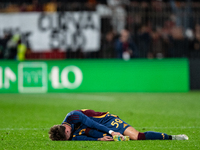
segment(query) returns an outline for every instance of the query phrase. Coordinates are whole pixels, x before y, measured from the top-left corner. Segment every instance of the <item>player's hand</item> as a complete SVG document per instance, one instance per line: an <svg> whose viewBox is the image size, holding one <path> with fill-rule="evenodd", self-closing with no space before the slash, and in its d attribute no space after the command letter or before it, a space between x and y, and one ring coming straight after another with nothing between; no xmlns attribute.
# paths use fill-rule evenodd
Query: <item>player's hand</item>
<svg viewBox="0 0 200 150"><path fill-rule="evenodd" d="M105 136L103 137L98 139L98 140L103 141L113 141L113 138L109 136Z"/></svg>
<svg viewBox="0 0 200 150"><path fill-rule="evenodd" d="M112 138L114 135L120 135L120 136L124 142L124 137L121 133L117 132L112 132L111 136L112 134Z"/></svg>

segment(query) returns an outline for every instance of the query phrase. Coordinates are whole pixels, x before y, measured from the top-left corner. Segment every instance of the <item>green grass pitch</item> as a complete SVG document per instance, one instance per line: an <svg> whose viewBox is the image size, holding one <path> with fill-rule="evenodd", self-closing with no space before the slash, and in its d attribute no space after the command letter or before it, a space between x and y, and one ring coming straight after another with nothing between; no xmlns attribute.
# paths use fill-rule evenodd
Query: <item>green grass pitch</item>
<svg viewBox="0 0 200 150"><path fill-rule="evenodd" d="M108 149L118 149L153 150L168 149L185 150L183 149L192 150L200 149L200 92L196 91L197 92L181 93L75 93L69 94L65 93L59 94L0 94L0 149L10 150L15 149L25 150L32 149L59 149L57 150L66 149L89 149L93 150ZM108 111L113 114L117 114L122 119L134 127L141 132L152 131L164 132L170 134L185 134L189 136L189 141L163 141L159 140L153 141L131 141L113 142L91 141L51 141L48 136L48 130L53 125L61 123L68 112L77 109L85 109L83 108L93 109L97 111Z"/></svg>

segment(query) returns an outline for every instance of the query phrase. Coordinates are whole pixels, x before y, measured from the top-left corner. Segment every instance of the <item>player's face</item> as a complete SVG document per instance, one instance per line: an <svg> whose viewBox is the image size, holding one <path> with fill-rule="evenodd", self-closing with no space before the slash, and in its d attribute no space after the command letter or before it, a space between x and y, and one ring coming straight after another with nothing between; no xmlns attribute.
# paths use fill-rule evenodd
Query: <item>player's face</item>
<svg viewBox="0 0 200 150"><path fill-rule="evenodd" d="M67 125L65 125L65 132L66 140L70 140L69 139L71 135L71 127Z"/></svg>

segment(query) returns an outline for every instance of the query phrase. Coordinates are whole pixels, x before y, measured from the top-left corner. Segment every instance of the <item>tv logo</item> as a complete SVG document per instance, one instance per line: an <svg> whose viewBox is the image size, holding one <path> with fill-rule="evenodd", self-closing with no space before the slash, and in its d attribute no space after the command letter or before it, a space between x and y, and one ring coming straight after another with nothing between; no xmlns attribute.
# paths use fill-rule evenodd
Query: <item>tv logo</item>
<svg viewBox="0 0 200 150"><path fill-rule="evenodd" d="M23 62L18 65L18 88L19 92L24 93L43 93L47 92L48 87L47 76L47 64L43 62Z"/></svg>
<svg viewBox="0 0 200 150"><path fill-rule="evenodd" d="M9 89L10 87L10 82L16 82L16 76L14 72L8 67L2 68L4 67L0 67L0 89L5 88L5 89Z"/></svg>
<svg viewBox="0 0 200 150"><path fill-rule="evenodd" d="M18 75L17 75L12 71L10 67L0 67L0 89L3 90L8 90L13 89L18 87L18 91L21 93L45 93L52 89L52 91L58 91L64 89L72 90L76 89L82 84L83 78L83 74L81 70L81 69L76 66L72 65L66 66L64 68L60 66L54 66L48 67L48 64L45 62L21 62L17 65L18 67Z"/></svg>
<svg viewBox="0 0 200 150"><path fill-rule="evenodd" d="M54 66L51 71L51 75L52 87L55 89L64 89L62 88L74 89L78 88L81 84L83 79L83 75L81 70L78 67L74 66L68 66L64 68L61 72L60 74L59 72L59 68L58 66ZM74 82L70 82L69 78L69 74L70 72L74 74Z"/></svg>

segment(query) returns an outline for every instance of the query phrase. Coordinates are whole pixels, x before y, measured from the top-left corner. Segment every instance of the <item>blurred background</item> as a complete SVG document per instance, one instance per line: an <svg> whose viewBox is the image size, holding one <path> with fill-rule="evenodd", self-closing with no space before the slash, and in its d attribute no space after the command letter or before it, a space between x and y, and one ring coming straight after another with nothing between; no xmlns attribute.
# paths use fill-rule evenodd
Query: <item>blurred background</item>
<svg viewBox="0 0 200 150"><path fill-rule="evenodd" d="M0 59L16 59L16 50L9 53L9 46L15 43L8 42L15 37L15 42L25 44L27 50L25 59L60 59L77 58L81 59L100 58L120 58L124 57L139 58L170 58L175 57L200 58L200 2L197 0L64 0L22 0L18 1L10 0L1 0L0 5L1 28L0 29ZM42 19L41 24L43 32L49 29L48 36L44 36L31 26L31 22L25 19L23 14L27 14L34 23L32 19ZM38 34L39 42L33 39L34 34ZM57 16L55 20L51 20L55 12ZM84 44L89 43L94 45L85 47ZM8 24L9 20L13 18L12 25ZM78 14L79 19L75 18L74 12ZM84 17L82 12L89 13ZM87 24L82 19L86 17ZM41 16L35 18L33 14ZM69 36L66 32L72 32ZM17 35L20 35L21 39L19 40ZM33 44L41 44L39 47ZM31 28L27 29L27 24ZM122 55L126 50L126 54ZM44 15L47 13L48 17ZM46 51L49 53L45 55Z"/></svg>
<svg viewBox="0 0 200 150"><path fill-rule="evenodd" d="M1 0L0 5L0 59L5 60L50 60L54 59L58 60L75 59L122 59L126 60L133 59L153 59L176 58L185 58L189 60L190 70L190 83L191 89L200 89L200 85L198 77L200 70L200 2L197 0L39 0L21 0L17 1L11 0Z"/></svg>

